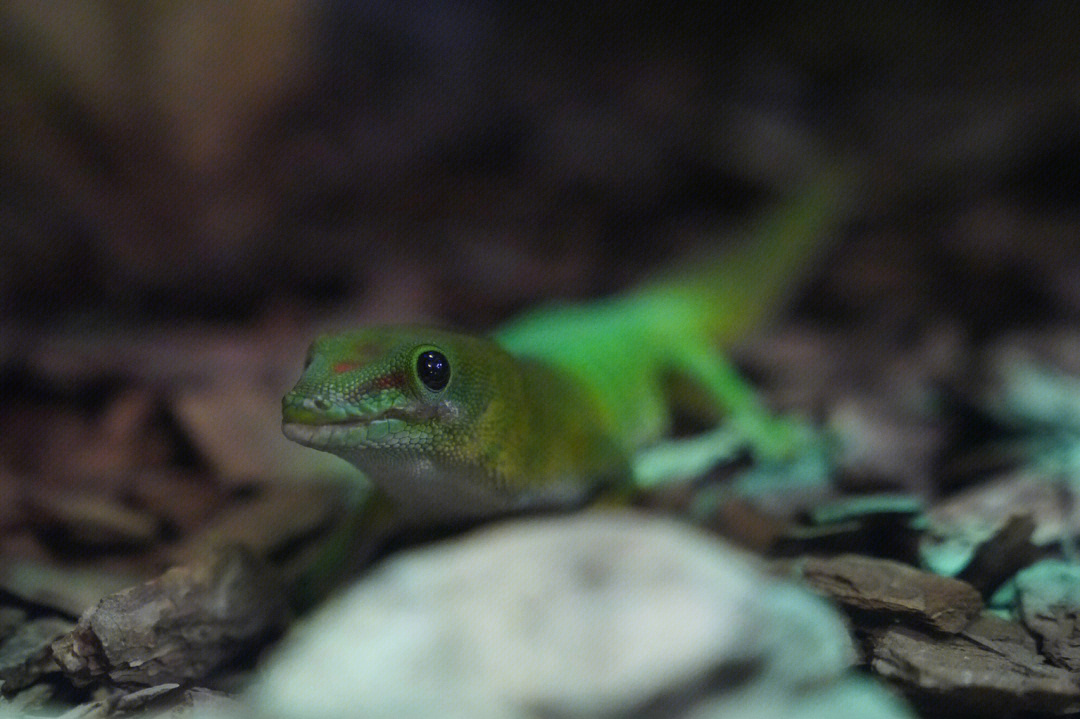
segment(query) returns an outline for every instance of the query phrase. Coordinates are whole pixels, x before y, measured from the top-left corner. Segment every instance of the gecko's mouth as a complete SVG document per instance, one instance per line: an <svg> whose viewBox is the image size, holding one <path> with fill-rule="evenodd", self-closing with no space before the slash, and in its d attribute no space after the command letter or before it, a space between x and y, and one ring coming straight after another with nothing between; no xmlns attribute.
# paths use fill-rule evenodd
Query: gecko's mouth
<svg viewBox="0 0 1080 719"><path fill-rule="evenodd" d="M387 439L403 433L410 427L417 427L433 420L451 421L458 411L448 403L429 404L413 402L400 406L391 406L366 414L353 410L334 412L334 406L327 410L317 410L302 398L298 399L292 395L288 395L283 399L282 414L282 431L287 438L302 445L325 450L341 448L365 448L385 444Z"/></svg>
<svg viewBox="0 0 1080 719"><path fill-rule="evenodd" d="M401 417L381 416L369 419L318 424L312 424L287 420L282 423L283 434L289 439L302 445L315 448L338 447L344 446L357 447L376 442L403 431L408 425Z"/></svg>
<svg viewBox="0 0 1080 719"><path fill-rule="evenodd" d="M303 393L291 392L282 399L282 431L287 438L300 444L319 449L331 449L345 447L366 447L404 431L413 420L416 412L413 407L382 406L363 406L359 404L334 403L319 398L307 397Z"/></svg>

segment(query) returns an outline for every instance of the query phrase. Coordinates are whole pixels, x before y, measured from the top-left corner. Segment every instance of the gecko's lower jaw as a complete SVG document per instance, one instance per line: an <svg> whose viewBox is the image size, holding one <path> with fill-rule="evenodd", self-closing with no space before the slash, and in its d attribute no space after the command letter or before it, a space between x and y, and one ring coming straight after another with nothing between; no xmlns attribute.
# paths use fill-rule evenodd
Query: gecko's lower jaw
<svg viewBox="0 0 1080 719"><path fill-rule="evenodd" d="M313 424L285 421L282 425L283 434L289 439L302 445L318 449L330 448L371 446L379 441L406 429L406 422L398 417L357 422Z"/></svg>

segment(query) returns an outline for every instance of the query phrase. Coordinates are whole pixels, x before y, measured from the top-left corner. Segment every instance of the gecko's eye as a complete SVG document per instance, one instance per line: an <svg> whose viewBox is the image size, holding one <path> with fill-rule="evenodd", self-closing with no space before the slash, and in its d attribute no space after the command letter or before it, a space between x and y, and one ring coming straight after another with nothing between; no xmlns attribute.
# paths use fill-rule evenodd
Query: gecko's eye
<svg viewBox="0 0 1080 719"><path fill-rule="evenodd" d="M420 354L417 361L417 374L422 383L429 389L433 391L439 391L446 386L450 378L450 366L446 356L437 351L429 350Z"/></svg>

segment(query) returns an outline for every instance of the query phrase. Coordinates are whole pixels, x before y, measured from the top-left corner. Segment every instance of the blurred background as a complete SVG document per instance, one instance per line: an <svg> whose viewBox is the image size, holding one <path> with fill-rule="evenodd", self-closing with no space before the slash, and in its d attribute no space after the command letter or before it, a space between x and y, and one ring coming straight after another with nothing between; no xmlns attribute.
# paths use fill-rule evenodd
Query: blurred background
<svg viewBox="0 0 1080 719"><path fill-rule="evenodd" d="M504 4L479 0L404 3L301 0L173 3L141 0L8 0L0 9L0 498L0 596L74 617L105 593L151 575L224 534L277 559L330 524L340 506L334 490L308 480L353 474L336 460L292 446L280 436L278 402L299 373L307 343L322 328L420 319L483 332L522 309L557 298L588 299L618 291L700 246L722 247L739 224L836 156L868 168L865 200L794 298L781 330L751 339L734 353L776 408L798 410L863 438L845 466L849 479L937 496L1001 468L1001 455L971 457L972 438L1031 413L1004 403L1030 394L983 370L1035 355L1067 373L1080 371L1074 327L1080 312L1080 14L1072 2L990 2L964 7L848 2L779 6L750 2ZM94 568L73 583L71 566Z"/></svg>
<svg viewBox="0 0 1080 719"><path fill-rule="evenodd" d="M0 43L3 101L0 296L7 325L206 320L243 323L288 310L327 309L358 301L366 312L394 316L425 314L480 328L539 297L586 296L622 287L715 221L748 209L827 151L861 156L890 180L887 209L930 224L942 209L1004 188L1059 209L1072 205L1076 181L1078 76L1077 15L1068 3L991 3L972 10L838 3L779 11L756 3L684 3L675 8L603 3L511 7L491 2L347 2L296 0L269 3L19 2L5 3ZM1018 253L1016 237L990 238L997 253Z"/></svg>
<svg viewBox="0 0 1080 719"><path fill-rule="evenodd" d="M154 546L186 536L236 483L352 473L338 460L292 446L278 433L278 399L296 378L307 343L321 328L424 319L480 332L524 308L557 298L586 299L617 291L698 246L722 247L735 227L836 156L869 169L864 197L848 230L796 291L788 319L814 329L738 349L737 356L755 378L769 377L771 404L829 417L837 406L838 377L890 375L889 398L923 397L971 370L973 353L1010 330L1070 321L1080 314L1077 190L1080 171L1080 18L1070 3L990 3L968 10L839 2L780 10L756 3L685 2L672 7L607 3L516 6L473 0L413 3L286 0L276 2L11 1L0 10L0 482L13 501L0 509L1 553L49 557L59 548L82 557L90 546ZM922 462L897 470L922 491L939 482L926 468L943 439L915 434ZM191 507L170 501L178 481L189 488Z"/></svg>
<svg viewBox="0 0 1080 719"><path fill-rule="evenodd" d="M864 200L849 227L796 295L791 316L835 333L785 339L743 356L746 364L799 366L773 404L829 412L837 378L854 372L829 365L860 346L859 366L883 373L907 350L926 350L904 366L935 381L965 375L973 352L1010 330L1070 321L1080 314L1077 190L1080 171L1080 16L1069 2L989 3L970 9L833 3L780 10L756 3L685 2L673 7L606 3L517 6L470 0L408 3L287 0L276 2L13 1L0 8L0 407L0 480L30 498L3 508L6 546L39 554L41 516L71 532L55 497L118 483L115 511L143 505L147 473L248 480L350 470L285 442L278 433L278 398L296 377L307 343L320 328L421 318L481 332L525 307L556 298L586 299L617 291L698 245L723 246L726 232L835 156L870 168ZM143 518L141 542L195 523L195 517Z"/></svg>

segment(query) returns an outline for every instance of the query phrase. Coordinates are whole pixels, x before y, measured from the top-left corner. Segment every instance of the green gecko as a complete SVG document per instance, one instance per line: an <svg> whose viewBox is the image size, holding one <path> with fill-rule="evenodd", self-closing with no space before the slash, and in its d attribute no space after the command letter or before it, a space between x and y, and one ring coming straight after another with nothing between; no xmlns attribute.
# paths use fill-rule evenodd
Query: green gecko
<svg viewBox="0 0 1080 719"><path fill-rule="evenodd" d="M720 350L775 310L847 216L849 182L842 172L824 172L792 201L769 213L753 231L753 239L731 253L655 279L626 294L585 304L563 304L535 310L482 337L422 326L384 326L322 336L312 343L301 379L283 399L283 433L302 445L339 455L357 467L410 517L445 521L580 504L599 488L630 480L633 454L658 442L669 432L676 403L689 397L693 407L732 424L761 459L782 457L796 441L791 422L770 415Z"/></svg>

